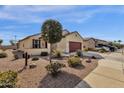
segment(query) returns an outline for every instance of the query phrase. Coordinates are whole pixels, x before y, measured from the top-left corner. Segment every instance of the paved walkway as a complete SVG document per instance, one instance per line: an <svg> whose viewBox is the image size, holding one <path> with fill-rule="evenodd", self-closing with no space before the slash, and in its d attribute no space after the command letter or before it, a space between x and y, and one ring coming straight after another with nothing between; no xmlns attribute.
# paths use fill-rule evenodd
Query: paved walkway
<svg viewBox="0 0 124 93"><path fill-rule="evenodd" d="M82 80L80 83L75 86L75 88L91 88L86 82Z"/></svg>
<svg viewBox="0 0 124 93"><path fill-rule="evenodd" d="M100 60L99 63L98 67L87 76L84 80L88 84L92 87L97 88L118 88L116 87L123 88L124 86L124 55L118 53L114 53L110 54L109 55L107 54L101 55L105 57L105 59Z"/></svg>

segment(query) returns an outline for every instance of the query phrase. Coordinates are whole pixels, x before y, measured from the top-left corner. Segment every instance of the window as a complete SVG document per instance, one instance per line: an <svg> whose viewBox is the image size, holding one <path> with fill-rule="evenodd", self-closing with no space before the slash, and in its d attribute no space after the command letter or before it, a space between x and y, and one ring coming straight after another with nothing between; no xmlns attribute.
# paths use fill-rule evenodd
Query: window
<svg viewBox="0 0 124 93"><path fill-rule="evenodd" d="M45 48L47 48L47 42L45 42Z"/></svg>
<svg viewBox="0 0 124 93"><path fill-rule="evenodd" d="M41 48L40 44L41 46L40 41L41 40L37 40L33 39L32 45L33 43L33 48Z"/></svg>

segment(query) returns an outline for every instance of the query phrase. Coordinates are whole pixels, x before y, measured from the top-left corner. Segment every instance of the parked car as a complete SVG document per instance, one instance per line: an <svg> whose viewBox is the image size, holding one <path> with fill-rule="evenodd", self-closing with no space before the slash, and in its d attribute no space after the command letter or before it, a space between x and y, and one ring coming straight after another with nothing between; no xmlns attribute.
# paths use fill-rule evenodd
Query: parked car
<svg viewBox="0 0 124 93"><path fill-rule="evenodd" d="M118 49L116 47L109 45L103 45L101 44L95 48L97 49L95 50L104 49L109 52L109 51L112 52L116 51Z"/></svg>
<svg viewBox="0 0 124 93"><path fill-rule="evenodd" d="M108 47L103 46L101 47L96 47L97 52L98 51L103 49L107 52L111 51L110 50L110 48Z"/></svg>

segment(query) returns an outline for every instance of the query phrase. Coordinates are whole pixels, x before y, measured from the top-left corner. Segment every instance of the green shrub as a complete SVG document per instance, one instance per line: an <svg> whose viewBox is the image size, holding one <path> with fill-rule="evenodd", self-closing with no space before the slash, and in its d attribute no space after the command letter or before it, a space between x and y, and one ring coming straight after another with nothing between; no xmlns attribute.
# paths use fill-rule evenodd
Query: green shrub
<svg viewBox="0 0 124 93"><path fill-rule="evenodd" d="M3 52L4 51L8 50L6 48L2 48Z"/></svg>
<svg viewBox="0 0 124 93"><path fill-rule="evenodd" d="M41 56L48 56L48 52L41 52Z"/></svg>
<svg viewBox="0 0 124 93"><path fill-rule="evenodd" d="M93 48L85 48L84 51L97 51Z"/></svg>
<svg viewBox="0 0 124 93"><path fill-rule="evenodd" d="M82 55L82 51L81 50L77 50L76 52L77 56L81 57Z"/></svg>
<svg viewBox="0 0 124 93"><path fill-rule="evenodd" d="M93 59L98 59L94 56L90 57Z"/></svg>
<svg viewBox="0 0 124 93"><path fill-rule="evenodd" d="M61 52L57 50L54 50L53 53L53 57L56 58L61 58Z"/></svg>
<svg viewBox="0 0 124 93"><path fill-rule="evenodd" d="M40 59L38 57L34 57L33 59L32 57L32 61L36 61Z"/></svg>
<svg viewBox="0 0 124 93"><path fill-rule="evenodd" d="M0 58L4 58L8 56L7 55L6 53L0 53Z"/></svg>
<svg viewBox="0 0 124 93"><path fill-rule="evenodd" d="M81 65L81 61L79 57L77 56L73 56L69 57L68 61L68 65L72 67L75 67Z"/></svg>
<svg viewBox="0 0 124 93"><path fill-rule="evenodd" d="M51 63L45 67L47 71L53 75L54 76L56 76L58 73L59 72L61 71L61 68L65 67L65 65L61 63L55 62L53 62Z"/></svg>
<svg viewBox="0 0 124 93"><path fill-rule="evenodd" d="M103 47L102 49L98 50L98 52L103 53L107 52L107 49L106 51Z"/></svg>
<svg viewBox="0 0 124 93"><path fill-rule="evenodd" d="M16 87L17 77L17 73L12 71L8 71L6 72L0 73L0 88L12 88Z"/></svg>
<svg viewBox="0 0 124 93"><path fill-rule="evenodd" d="M15 60L16 59L20 59L18 57L18 55L14 55Z"/></svg>
<svg viewBox="0 0 124 93"><path fill-rule="evenodd" d="M89 51L94 51L96 50L92 48L88 48Z"/></svg>
<svg viewBox="0 0 124 93"><path fill-rule="evenodd" d="M87 53L88 49L89 48L84 48L84 52L85 50Z"/></svg>

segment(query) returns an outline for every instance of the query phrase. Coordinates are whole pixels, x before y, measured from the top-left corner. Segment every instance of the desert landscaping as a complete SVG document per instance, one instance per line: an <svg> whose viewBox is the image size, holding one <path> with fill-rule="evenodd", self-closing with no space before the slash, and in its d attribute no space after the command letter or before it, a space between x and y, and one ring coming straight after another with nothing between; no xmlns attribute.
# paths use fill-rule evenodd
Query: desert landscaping
<svg viewBox="0 0 124 93"><path fill-rule="evenodd" d="M3 52L7 54L8 56L5 58L0 58L0 69L1 73L3 72L10 71L10 70L15 72L17 73L16 86L14 87L21 88L75 88L73 87L80 88L90 88L95 87L93 88L100 87L111 87L109 88L116 87L124 87L124 75L123 77L124 71L124 65L123 61L124 61L122 52L121 50L117 52L108 53L103 53L93 52L100 55L104 58L101 59L97 59L91 58L91 62L87 62L89 58L90 57L83 57L80 58L81 62L82 65L80 65L76 67L70 67L68 63L68 59L70 59L66 56L62 58L53 58L52 60L65 65L65 67L61 69L61 71L57 76L53 76L49 73L45 67L49 64L49 56L33 56L28 59L28 65L25 69L25 58L15 59L14 56L13 51L15 51L16 50L9 49L7 50L1 50L1 52ZM33 64L35 64L35 67L31 68L29 66ZM31 60L33 59L38 59L36 60Z"/></svg>
<svg viewBox="0 0 124 93"><path fill-rule="evenodd" d="M53 77L46 71L45 66L49 64L49 61L46 59L41 57L37 57L40 59L37 61L32 61L31 58L28 60L28 65L34 63L36 64L36 66L35 68L31 68L27 67L28 68L24 69L25 60L23 58L21 59L14 60L14 57L12 53L13 50L7 50L5 51L9 57L0 59L0 71L2 72L11 70L17 72L18 75L17 80L17 87L26 88L33 88L37 87L46 88L55 88L59 87L63 88L74 87L80 82L93 70L97 67L97 60L94 59L93 58L91 63L87 63L86 60L86 58L82 59L81 60L82 66L75 68L69 67L67 62L67 58L60 60L57 61L66 65L66 67L62 69L62 71L57 77ZM87 84L87 87L89 87L91 86Z"/></svg>

